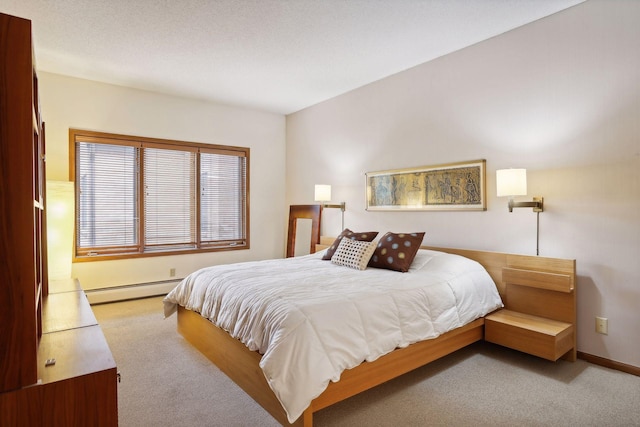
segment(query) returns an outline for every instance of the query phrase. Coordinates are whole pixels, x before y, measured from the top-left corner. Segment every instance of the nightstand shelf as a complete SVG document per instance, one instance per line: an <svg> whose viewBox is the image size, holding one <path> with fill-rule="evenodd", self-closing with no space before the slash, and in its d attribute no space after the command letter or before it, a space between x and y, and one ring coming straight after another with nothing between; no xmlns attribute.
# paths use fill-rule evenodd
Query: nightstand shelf
<svg viewBox="0 0 640 427"><path fill-rule="evenodd" d="M572 324L509 310L500 310L485 317L485 340L494 343L550 360L555 361L570 350L573 346L573 336L574 328Z"/></svg>

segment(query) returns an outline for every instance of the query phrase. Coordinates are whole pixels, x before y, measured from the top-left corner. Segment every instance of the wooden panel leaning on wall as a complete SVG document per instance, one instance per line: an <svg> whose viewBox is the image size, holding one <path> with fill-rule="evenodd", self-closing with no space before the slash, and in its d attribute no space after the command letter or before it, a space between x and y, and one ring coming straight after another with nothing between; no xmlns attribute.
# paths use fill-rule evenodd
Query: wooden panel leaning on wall
<svg viewBox="0 0 640 427"><path fill-rule="evenodd" d="M470 344L483 339L485 319L480 318L470 324L442 335L435 339L423 341L389 353L373 362L365 362L358 366L342 373L340 382L331 383L323 393L315 399L303 414L293 425L308 427L313 426L313 413L408 372L453 352ZM189 342L206 356L278 421L283 425L290 425L283 410L273 392L269 387L259 365L261 357L259 353L250 351L246 346L196 313L179 307L178 312L178 330ZM541 272L553 272L570 274L575 282L575 261L458 249L424 248L459 254L475 260L484 266L497 284L500 292L504 297L503 268L524 268L534 273ZM575 332L572 336L574 348L565 354L570 359L575 352Z"/></svg>
<svg viewBox="0 0 640 427"><path fill-rule="evenodd" d="M316 247L320 242L320 234L322 211L322 205L291 205L289 214L287 239L286 248L286 257L291 257L296 256L296 240L299 236L298 229L298 220L302 220L306 219L311 221L311 236L300 236L302 241L305 241L304 237L308 237L310 245L308 252L306 250L304 254L315 253Z"/></svg>

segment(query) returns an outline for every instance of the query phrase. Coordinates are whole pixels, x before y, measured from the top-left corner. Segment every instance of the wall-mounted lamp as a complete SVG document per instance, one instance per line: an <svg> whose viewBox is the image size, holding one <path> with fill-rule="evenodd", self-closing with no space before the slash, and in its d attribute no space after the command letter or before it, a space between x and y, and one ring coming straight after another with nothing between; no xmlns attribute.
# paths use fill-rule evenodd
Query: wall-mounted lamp
<svg viewBox="0 0 640 427"><path fill-rule="evenodd" d="M513 212L513 208L528 207L533 208L533 212L536 212L537 216L536 255L539 255L539 213L543 211L543 197L535 196L532 201L522 202L514 202L513 197L518 196L527 195L527 186L526 169L504 169L496 171L496 175L497 197L509 196L509 200L508 204L509 212Z"/></svg>
<svg viewBox="0 0 640 427"><path fill-rule="evenodd" d="M509 211L512 212L513 208L524 207L532 207L534 212L543 212L543 198L538 196L533 197L533 201L527 202L514 202L512 197L517 196L527 195L527 184L526 169L503 169L496 171L497 195L498 197L509 196Z"/></svg>
<svg viewBox="0 0 640 427"><path fill-rule="evenodd" d="M315 196L314 200L318 202L322 202L322 208L340 208L342 213L341 231L344 230L344 214L346 206L346 202L342 202L339 204L331 204L331 185L315 185Z"/></svg>

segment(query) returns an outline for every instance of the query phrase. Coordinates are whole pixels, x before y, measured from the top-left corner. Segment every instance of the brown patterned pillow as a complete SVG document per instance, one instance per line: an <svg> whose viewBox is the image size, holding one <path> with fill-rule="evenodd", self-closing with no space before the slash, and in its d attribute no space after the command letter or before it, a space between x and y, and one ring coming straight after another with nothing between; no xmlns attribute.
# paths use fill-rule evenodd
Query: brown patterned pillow
<svg viewBox="0 0 640 427"><path fill-rule="evenodd" d="M331 260L331 259L339 245L341 240L345 237L354 240L372 242L378 234L378 232L354 232L347 228L336 238L336 239L332 244L325 252L322 258L324 260Z"/></svg>
<svg viewBox="0 0 640 427"><path fill-rule="evenodd" d="M408 271L421 244L425 234L424 232L414 233L394 233L388 232L379 241L376 249L369 263L370 267L386 269L403 272Z"/></svg>

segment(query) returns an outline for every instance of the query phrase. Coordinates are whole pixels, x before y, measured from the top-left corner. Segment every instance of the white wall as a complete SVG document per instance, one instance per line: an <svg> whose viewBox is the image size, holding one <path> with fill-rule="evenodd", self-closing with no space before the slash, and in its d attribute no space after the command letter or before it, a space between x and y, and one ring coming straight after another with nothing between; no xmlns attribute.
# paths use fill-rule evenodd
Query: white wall
<svg viewBox="0 0 640 427"><path fill-rule="evenodd" d="M250 147L250 241L251 249L190 255L179 255L121 260L74 263L73 276L79 278L84 289L91 289L169 280L169 268L176 268L176 278L183 277L190 272L209 265L278 257L283 256L286 210L285 197L285 116L185 99L41 72L38 74L43 115L46 124L47 180L69 181L69 128L75 128L139 136Z"/></svg>
<svg viewBox="0 0 640 427"><path fill-rule="evenodd" d="M540 214L540 255L577 259L578 277L578 350L635 366L640 366L640 111L640 2L591 0L563 12L287 116L287 203L313 203L313 184L332 184L333 201L346 201L345 226L355 230L402 231L426 231L425 244L535 255L536 215L529 209L507 210L507 200L495 196L495 170L510 167L528 168L529 196L544 195L545 211ZM364 172L436 164L479 159L487 159L487 212L366 212ZM323 211L323 234L335 235L341 230L338 210ZM609 335L595 334L595 315L609 318Z"/></svg>

